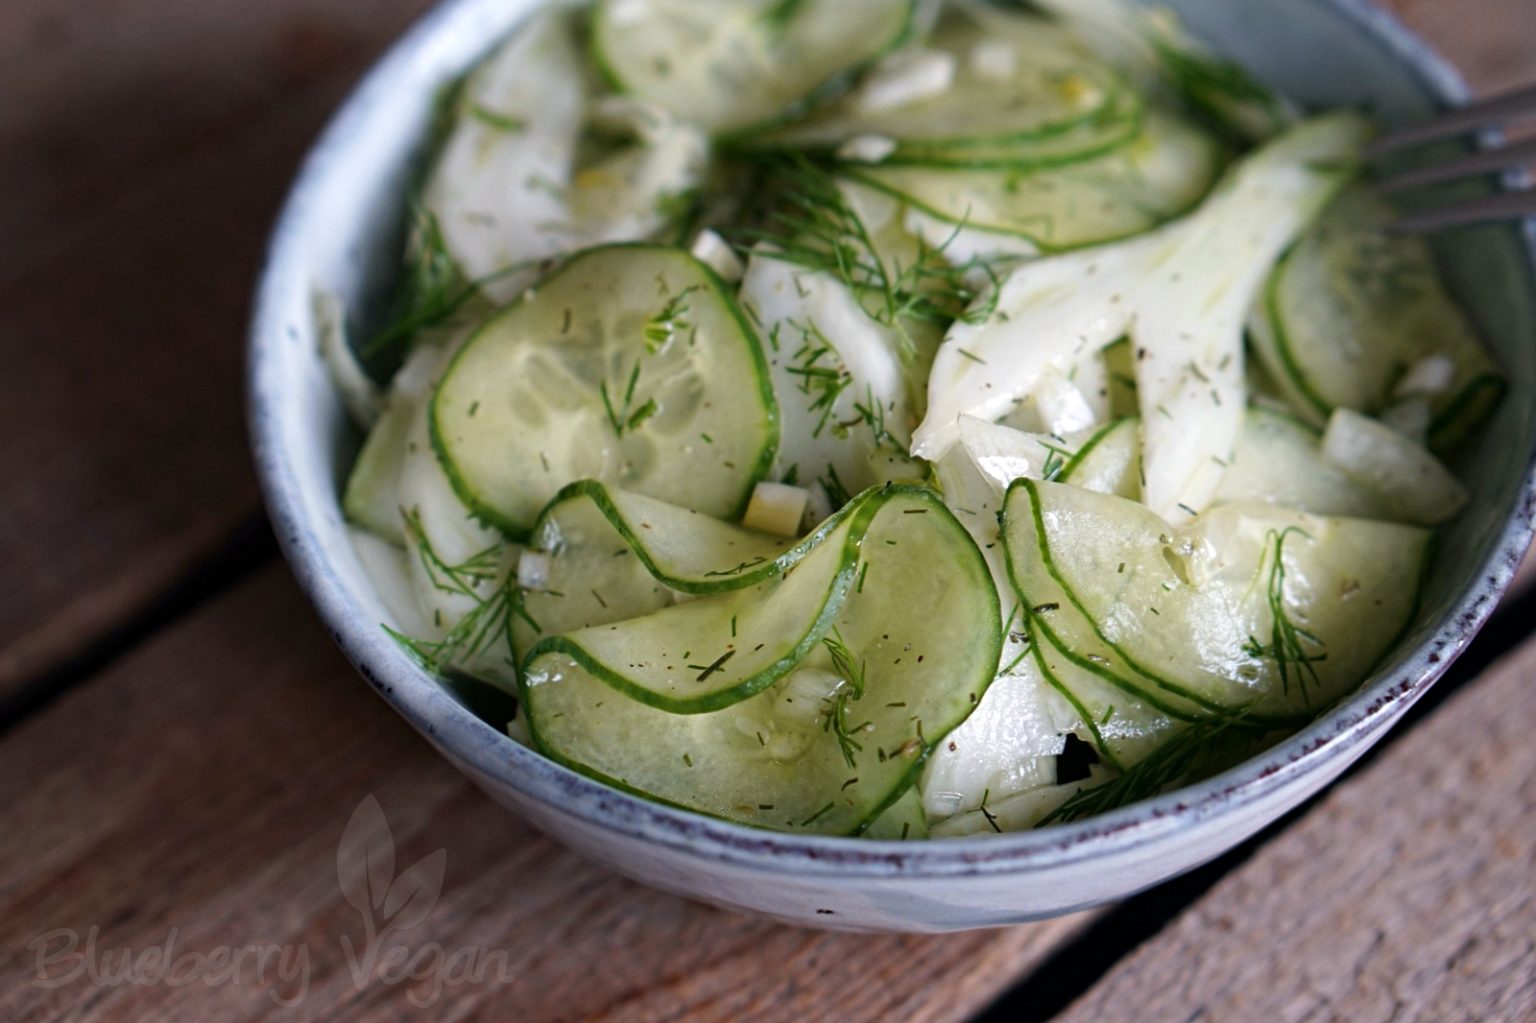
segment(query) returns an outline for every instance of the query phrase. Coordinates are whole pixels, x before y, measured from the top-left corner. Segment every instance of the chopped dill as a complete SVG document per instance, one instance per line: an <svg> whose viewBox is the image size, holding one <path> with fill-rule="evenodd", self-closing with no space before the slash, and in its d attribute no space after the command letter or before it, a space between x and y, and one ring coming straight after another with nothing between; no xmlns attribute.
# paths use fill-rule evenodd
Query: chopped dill
<svg viewBox="0 0 1536 1023"><path fill-rule="evenodd" d="M818 479L834 509L842 507L852 501L852 495L839 477L835 467L830 464L827 467L827 476Z"/></svg>
<svg viewBox="0 0 1536 1023"><path fill-rule="evenodd" d="M845 761L850 769L857 768L856 755L864 748L852 735L864 728L863 724L849 728L847 721L847 705L850 698L859 701L865 693L865 662L856 660L835 625L831 634L824 637L822 641L831 658L834 671L842 677L845 684L839 686L831 698L824 729L835 734Z"/></svg>
<svg viewBox="0 0 1536 1023"><path fill-rule="evenodd" d="M687 318L689 310L686 300L689 294L699 288L696 284L671 297L660 312L647 321L643 330L643 334L648 353L654 354L658 352L677 335L691 329L692 325Z"/></svg>
<svg viewBox="0 0 1536 1023"><path fill-rule="evenodd" d="M654 398L648 398L638 406L634 407L635 392L641 369L637 361L628 378L621 405L616 406L611 396L606 380L599 383L599 393L609 422L616 436L622 438L626 431L633 431L659 411L659 406Z"/></svg>
<svg viewBox="0 0 1536 1023"><path fill-rule="evenodd" d="M722 654L707 666L693 665L688 665L689 669L700 670L700 674L697 677L696 681L701 683L705 681L712 675L722 670L724 665L736 654L736 649L729 649Z"/></svg>
<svg viewBox="0 0 1536 1023"><path fill-rule="evenodd" d="M833 418L837 401L853 382L852 376L842 363L834 347L814 321L803 325L791 322L793 326L802 333L803 342L784 371L800 379L798 387L801 393L812 398L807 410L820 415L812 431L812 437L819 437Z"/></svg>
<svg viewBox="0 0 1536 1023"><path fill-rule="evenodd" d="M1311 541L1311 536L1295 525L1282 530L1270 530L1266 536L1266 549L1258 570L1260 576L1265 576L1265 599L1272 617L1270 640L1267 646L1251 635L1242 650L1249 656L1273 661L1278 668L1283 693L1288 693L1293 679L1302 689L1302 696L1306 696L1305 684L1309 676L1314 686L1320 681L1314 665L1326 659L1323 640L1295 623L1285 605L1284 543L1293 533Z"/></svg>
<svg viewBox="0 0 1536 1023"><path fill-rule="evenodd" d="M772 28L779 31L783 31L804 5L805 0L776 0L761 16L762 20Z"/></svg>
<svg viewBox="0 0 1536 1023"><path fill-rule="evenodd" d="M979 809L985 819L993 831L1000 834L1002 830L998 823L996 816L991 812L987 806L987 802L990 795L990 790L988 787L984 792L979 805Z"/></svg>
<svg viewBox="0 0 1536 1023"><path fill-rule="evenodd" d="M1041 468L1041 480L1048 482L1054 482L1059 480L1069 461L1069 453L1063 449L1050 445L1044 445L1047 449L1047 456Z"/></svg>
<svg viewBox="0 0 1536 1023"><path fill-rule="evenodd" d="M834 809L834 803L829 802L803 821L801 822L800 826L805 827L810 825Z"/></svg>

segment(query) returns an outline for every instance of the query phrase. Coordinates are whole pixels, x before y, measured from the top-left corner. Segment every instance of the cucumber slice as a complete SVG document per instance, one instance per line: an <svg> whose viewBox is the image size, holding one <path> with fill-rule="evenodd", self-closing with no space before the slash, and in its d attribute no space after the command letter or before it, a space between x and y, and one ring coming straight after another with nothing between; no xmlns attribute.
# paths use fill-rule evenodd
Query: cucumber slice
<svg viewBox="0 0 1536 1023"><path fill-rule="evenodd" d="M476 514L514 536L523 535L562 486L579 478L597 479L720 518L736 517L772 461L777 438L776 413L762 351L726 287L705 265L681 250L646 245L616 245L590 249L574 257L525 297L483 325L454 358L432 398L432 441L459 494Z"/></svg>
<svg viewBox="0 0 1536 1023"><path fill-rule="evenodd" d="M1251 406L1246 414L1233 457L1216 492L1213 504L1260 501L1317 515L1342 516L1409 521L1391 513L1390 503L1324 458L1319 432L1294 416L1259 406Z"/></svg>
<svg viewBox="0 0 1536 1023"><path fill-rule="evenodd" d="M1036 484L1024 479L1010 488L1000 526L1007 581L1021 603L1021 626L1030 654L1051 647L1086 679L1091 675L1156 712L1178 720L1195 721L1227 709L1219 700L1184 682L1143 671L1102 633L1054 566L1044 518L1035 521L1036 501L1019 496L1019 489ZM1113 700L1097 700L1057 666L1057 660L1036 660L1036 665L1051 686L1072 702L1075 710L1085 721L1097 721ZM1120 551L1123 542L1146 540L1126 525L1147 525L1137 517L1146 509L1131 512L1119 507L1133 502L1081 491L1123 512L1120 521L1101 517L1092 524L1102 532L1101 541L1106 551ZM1113 750L1096 734L1096 742L1113 763ZM1122 576L1128 563L1118 559L1109 571ZM1048 492L1079 489L1056 484L1042 483Z"/></svg>
<svg viewBox="0 0 1536 1023"><path fill-rule="evenodd" d="M909 788L887 809L864 829L861 836L874 840L910 840L925 839L929 837L929 825L918 788L914 786Z"/></svg>
<svg viewBox="0 0 1536 1023"><path fill-rule="evenodd" d="M908 166L966 170L998 170L1018 173L1036 170L1059 168L1110 155L1135 142L1141 136L1145 114L1139 99L1128 91L1122 91L1110 107L1078 125L1042 137L1011 141L954 143L900 142L888 155L878 159L859 158L857 147L837 154L839 162L854 165Z"/></svg>
<svg viewBox="0 0 1536 1023"><path fill-rule="evenodd" d="M905 54L908 64L925 63L946 71L942 88L894 90L889 79L901 72L880 67L861 88L800 123L745 141L752 148L789 148L831 152L860 136L889 139L896 148L884 159L871 162L971 165L1072 162L1124 142L1140 118L1141 102L1108 68L1086 55L1068 34L1046 21L1020 14L1004 16L1001 33L977 18L979 9L955 8L940 23L924 50Z"/></svg>
<svg viewBox="0 0 1536 1023"><path fill-rule="evenodd" d="M1009 491L1003 531L1014 581L1027 603L1046 593L1047 605L1034 604L1035 621L1062 650L1077 654L1101 676L1122 675L1147 702L1177 716L1189 704L1254 720L1308 716L1354 686L1392 645L1414 613L1431 534L1427 530L1391 523L1314 515L1252 503L1221 506L1177 530L1139 504L1062 485L1023 480Z"/></svg>
<svg viewBox="0 0 1536 1023"><path fill-rule="evenodd" d="M1099 428L1074 454L1055 481L1098 492L1136 500L1140 500L1140 422L1134 416L1113 421Z"/></svg>
<svg viewBox="0 0 1536 1023"><path fill-rule="evenodd" d="M711 132L730 132L779 118L842 86L855 71L902 43L912 30L915 0L695 0L600 0L592 15L592 50L598 64L617 87L656 103Z"/></svg>
<svg viewBox="0 0 1536 1023"><path fill-rule="evenodd" d="M932 835L936 838L961 838L980 837L1030 829L1037 826L1068 800L1081 791L1103 784L1110 775L1103 766L1096 765L1090 768L1090 778L1064 785L1048 785L1023 791L991 802L985 807L958 814L933 826Z"/></svg>
<svg viewBox="0 0 1536 1023"><path fill-rule="evenodd" d="M902 336L895 327L876 322L847 283L830 273L815 271L776 255L772 249L760 247L751 257L738 299L765 342L769 373L780 418L780 444L772 476L803 487L820 486L834 509L877 482L875 454L906 461L913 415L901 354Z"/></svg>
<svg viewBox="0 0 1536 1023"><path fill-rule="evenodd" d="M544 640L530 651L521 680L529 724L539 748L558 761L634 792L717 816L779 830L850 834L872 822L911 785L932 747L971 711L991 680L998 662L1000 626L997 596L976 546L930 490L894 485L863 494L833 530L785 575L754 588L708 597L633 620ZM749 679L737 662L768 666ZM698 641L687 650L679 646L685 631ZM808 594L813 576L822 592Z"/></svg>
<svg viewBox="0 0 1536 1023"><path fill-rule="evenodd" d="M1044 612L1026 618L1026 632L1030 639L1029 658L1034 669L1047 684L1068 702L1083 723L1081 729L1092 742L1106 766L1122 771L1145 757L1188 723L1183 717L1173 715L1117 685L1106 672L1090 670L1078 659L1074 660L1058 634L1037 624Z"/></svg>
<svg viewBox="0 0 1536 1023"><path fill-rule="evenodd" d="M559 634L648 614L679 601L679 595L706 595L753 586L780 575L807 554L837 522L831 520L801 541L787 541L722 522L688 509L610 487L588 480L567 485L543 512L531 533L529 558L541 559L543 583L523 590L521 616L514 631L520 658L542 636Z"/></svg>
<svg viewBox="0 0 1536 1023"><path fill-rule="evenodd" d="M1337 406L1376 415L1401 396L1395 393L1415 367L1435 358L1449 360L1451 372L1427 393L1434 415L1430 429L1431 446L1443 451L1458 444L1488 416L1504 391L1504 382L1467 317L1446 293L1426 242L1414 236L1388 233L1384 226L1396 215L1389 206L1361 188L1342 193L1274 271L1251 330L1257 351L1300 413L1320 427Z"/></svg>
<svg viewBox="0 0 1536 1023"><path fill-rule="evenodd" d="M895 166L846 169L855 180L898 196L921 215L908 224L931 244L941 245L960 225L968 239L961 249L1002 253L1056 252L1106 242L1140 233L1188 210L1204 195L1221 167L1221 149L1204 133L1168 114L1148 113L1143 131L1136 140L1101 157L1026 173Z"/></svg>

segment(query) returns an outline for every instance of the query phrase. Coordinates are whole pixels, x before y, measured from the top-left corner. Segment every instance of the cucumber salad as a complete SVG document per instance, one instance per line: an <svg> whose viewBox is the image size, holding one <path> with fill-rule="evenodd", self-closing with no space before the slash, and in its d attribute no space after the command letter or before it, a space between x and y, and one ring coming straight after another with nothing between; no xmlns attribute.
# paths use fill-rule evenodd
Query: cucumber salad
<svg viewBox="0 0 1536 1023"><path fill-rule="evenodd" d="M1374 127L1360 111L1304 112L1196 42L1167 13L1117 0L602 0L546 5L443 96L428 159L412 190L403 270L386 316L353 330L324 293L315 301L325 356L365 435L342 504L397 641L490 721L562 765L653 800L764 829L897 839L990 834L1081 819L1226 768L1301 727L1357 687L1412 622L1436 527L1458 514L1468 497L1444 461L1488 416L1504 385L1468 318L1449 298L1424 242L1386 230L1395 213L1361 186L1358 172Z"/></svg>

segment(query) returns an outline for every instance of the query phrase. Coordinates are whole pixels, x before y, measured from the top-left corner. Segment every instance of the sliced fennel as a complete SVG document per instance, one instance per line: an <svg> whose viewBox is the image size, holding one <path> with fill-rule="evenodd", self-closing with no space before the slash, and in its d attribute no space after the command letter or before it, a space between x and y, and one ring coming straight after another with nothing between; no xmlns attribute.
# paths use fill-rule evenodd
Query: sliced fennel
<svg viewBox="0 0 1536 1023"><path fill-rule="evenodd" d="M1087 347L1101 347L1130 334L1144 432L1145 501L1160 516L1188 519L1211 501L1235 445L1244 407L1242 325L1275 259L1306 226L1346 178L1370 129L1358 115L1340 112L1301 123L1240 162L1205 203L1188 218L1121 244L1026 264L1006 279L990 317L980 324L956 323L945 339L931 373L927 416L914 434L914 455L938 458L957 440L960 415L996 418L1032 391L1048 366L1062 371Z"/></svg>
<svg viewBox="0 0 1536 1023"><path fill-rule="evenodd" d="M1028 433L968 416L960 417L960 443L978 471L999 496L1005 494L1010 484L1017 479L1030 478L1068 483L1091 490L1135 498L1138 493L1136 470L1138 428L1136 420L1124 419L1062 435Z"/></svg>
<svg viewBox="0 0 1536 1023"><path fill-rule="evenodd" d="M336 295L322 289L315 289L311 305L321 353L332 380L342 397L345 406L354 423L366 429L373 426L382 414L384 405L382 393L358 357L349 337L346 313Z"/></svg>
<svg viewBox="0 0 1536 1023"><path fill-rule="evenodd" d="M626 97L596 98L583 67L573 12L556 8L542 12L470 75L456 96L451 127L427 179L420 201L428 218L425 228L468 283L502 303L516 296L541 272L540 262L596 243L653 238L670 228L689 194L700 185L708 155L707 141L700 131L670 116L664 109Z"/></svg>
<svg viewBox="0 0 1536 1023"><path fill-rule="evenodd" d="M771 477L806 487L820 487L833 508L877 482L876 454L905 460L913 418L901 355L902 337L895 328L874 320L851 287L832 273L813 270L775 255L773 248L759 247L751 256L740 290L740 304L762 340L780 420L781 442Z"/></svg>
<svg viewBox="0 0 1536 1023"><path fill-rule="evenodd" d="M1349 409L1339 408L1331 416L1322 441L1323 458L1376 496L1392 518L1420 525L1438 525L1456 516L1468 503L1468 492L1456 478L1433 454L1393 429Z"/></svg>

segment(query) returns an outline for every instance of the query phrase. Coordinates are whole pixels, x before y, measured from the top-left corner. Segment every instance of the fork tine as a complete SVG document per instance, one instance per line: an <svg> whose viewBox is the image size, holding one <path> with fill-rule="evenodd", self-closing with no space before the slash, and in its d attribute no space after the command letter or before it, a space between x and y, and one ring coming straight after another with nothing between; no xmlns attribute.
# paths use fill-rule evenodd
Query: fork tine
<svg viewBox="0 0 1536 1023"><path fill-rule="evenodd" d="M1367 150L1367 155L1373 157L1408 147L1466 134L1494 123L1523 116L1536 115L1536 84L1493 96L1447 112L1426 122L1391 132L1376 140Z"/></svg>
<svg viewBox="0 0 1536 1023"><path fill-rule="evenodd" d="M1536 216L1536 191L1523 190L1493 194L1467 201L1403 216L1388 226L1390 230L1400 233L1424 233L1452 227Z"/></svg>
<svg viewBox="0 0 1536 1023"><path fill-rule="evenodd" d="M1512 169L1530 160L1536 159L1536 138L1529 138L1510 145L1493 148L1450 161L1407 170L1377 181L1374 186L1378 192L1389 193Z"/></svg>

